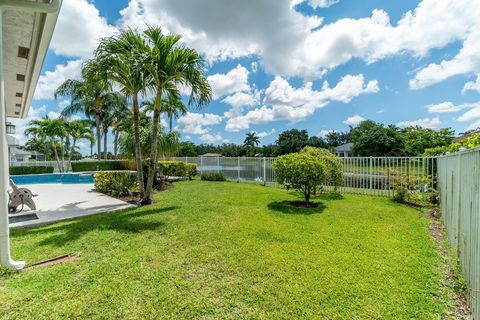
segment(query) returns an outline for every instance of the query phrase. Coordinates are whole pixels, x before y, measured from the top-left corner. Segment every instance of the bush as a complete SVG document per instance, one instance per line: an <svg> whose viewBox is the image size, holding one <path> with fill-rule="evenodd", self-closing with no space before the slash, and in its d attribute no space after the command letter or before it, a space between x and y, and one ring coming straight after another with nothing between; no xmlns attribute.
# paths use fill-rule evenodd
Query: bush
<svg viewBox="0 0 480 320"><path fill-rule="evenodd" d="M226 179L223 173L219 172L211 172L209 173L203 173L201 176L201 180L208 181L226 181Z"/></svg>
<svg viewBox="0 0 480 320"><path fill-rule="evenodd" d="M280 184L284 184L288 188L293 188L303 193L307 203L309 203L312 192L322 185L325 180L328 168L325 159L303 152L305 153L294 153L278 157L273 164L277 180Z"/></svg>
<svg viewBox="0 0 480 320"><path fill-rule="evenodd" d="M157 164L157 169L161 180L168 180L169 177L182 177L191 179L193 177L197 174L197 168L196 164L174 161L159 161Z"/></svg>
<svg viewBox="0 0 480 320"><path fill-rule="evenodd" d="M96 172L94 175L94 186L96 190L102 193L109 194L116 197L129 195L137 190L137 177L136 172L128 171L107 171L105 172Z"/></svg>
<svg viewBox="0 0 480 320"><path fill-rule="evenodd" d="M131 165L129 161L84 161L80 162L75 162L71 164L73 172L94 171L105 171L112 170L116 171L123 170L130 170ZM135 168L135 164L133 161L133 165Z"/></svg>
<svg viewBox="0 0 480 320"><path fill-rule="evenodd" d="M321 148L309 147L304 147L300 152L312 155L323 159L327 167L326 178L325 183L334 186L335 188L339 186L343 183L343 164L342 160L330 151L326 149Z"/></svg>
<svg viewBox="0 0 480 320"><path fill-rule="evenodd" d="M54 167L52 166L27 166L25 167L10 167L9 170L10 175L18 175L37 174L44 174L53 173L54 171Z"/></svg>

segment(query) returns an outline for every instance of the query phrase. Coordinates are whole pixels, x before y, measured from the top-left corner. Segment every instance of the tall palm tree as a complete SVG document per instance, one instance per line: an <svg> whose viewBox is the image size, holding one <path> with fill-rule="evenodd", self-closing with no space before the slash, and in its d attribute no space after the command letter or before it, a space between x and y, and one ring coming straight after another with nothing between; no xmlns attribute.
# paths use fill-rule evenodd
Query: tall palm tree
<svg viewBox="0 0 480 320"><path fill-rule="evenodd" d="M179 87L187 87L191 90L190 94L189 105L194 104L201 106L207 104L211 99L211 88L205 76L204 60L194 49L188 48L178 42L182 38L177 35L163 35L160 28L148 28L144 33L148 46L145 52L148 58L145 65L150 79L148 88L155 94L154 103L154 108L152 118L152 131L151 152L149 161L147 185L146 185L144 198L142 202L147 203L151 203L151 194L156 171L157 151L157 138L160 116L163 109L162 104L165 99L181 99Z"/></svg>
<svg viewBox="0 0 480 320"><path fill-rule="evenodd" d="M243 144L250 152L249 151L251 157L256 146L258 146L260 142L259 138L256 132L252 131L253 132L246 133L246 136L244 140L244 144Z"/></svg>
<svg viewBox="0 0 480 320"><path fill-rule="evenodd" d="M101 39L100 43L95 53L96 58L103 64L103 68L107 71L107 77L116 83L120 86L120 91L132 101L133 120L135 144L135 156L140 194L141 199L144 197L144 191L143 168L141 148L139 118L140 120L139 96L144 96L148 85L148 79L145 67L145 62L148 57L146 54L148 46L145 40L140 33L131 29L127 29L111 37Z"/></svg>
<svg viewBox="0 0 480 320"><path fill-rule="evenodd" d="M94 59L90 59L82 67L82 76L81 80L67 80L58 87L54 92L55 100L59 97L70 97L71 103L62 112L62 116L68 116L80 112L87 114L94 114L95 118L96 130L97 150L98 160L101 160L101 139L100 116L103 106L103 102L108 96L112 94L111 89L111 85L106 77L106 73L101 63Z"/></svg>

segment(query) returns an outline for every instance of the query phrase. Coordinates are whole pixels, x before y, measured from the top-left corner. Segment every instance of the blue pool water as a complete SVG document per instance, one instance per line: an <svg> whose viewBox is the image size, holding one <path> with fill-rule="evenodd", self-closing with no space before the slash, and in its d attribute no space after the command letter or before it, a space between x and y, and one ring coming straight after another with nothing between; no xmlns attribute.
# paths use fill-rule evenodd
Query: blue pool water
<svg viewBox="0 0 480 320"><path fill-rule="evenodd" d="M79 174L71 173L66 174L48 174L26 175L19 175L10 177L16 185L37 184L55 184L53 183L62 184L90 184L94 182L92 173L83 173Z"/></svg>

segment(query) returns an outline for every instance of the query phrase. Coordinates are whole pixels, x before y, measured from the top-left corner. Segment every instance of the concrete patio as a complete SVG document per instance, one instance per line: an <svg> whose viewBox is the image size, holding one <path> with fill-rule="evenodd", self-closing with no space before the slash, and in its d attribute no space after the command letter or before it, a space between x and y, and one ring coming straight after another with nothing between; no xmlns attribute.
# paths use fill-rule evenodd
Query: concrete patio
<svg viewBox="0 0 480 320"><path fill-rule="evenodd" d="M48 224L60 221L112 211L130 208L135 206L128 203L97 192L93 191L93 184L36 184L18 186L28 188L35 194L39 194L34 199L37 207L36 211L25 210L20 213L9 215L10 227L30 227Z"/></svg>

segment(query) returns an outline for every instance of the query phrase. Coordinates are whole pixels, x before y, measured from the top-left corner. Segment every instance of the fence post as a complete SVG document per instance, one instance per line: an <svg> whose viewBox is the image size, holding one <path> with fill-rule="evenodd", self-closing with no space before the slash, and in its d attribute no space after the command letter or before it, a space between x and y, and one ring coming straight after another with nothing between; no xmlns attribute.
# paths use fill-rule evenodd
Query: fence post
<svg viewBox="0 0 480 320"><path fill-rule="evenodd" d="M219 174L220 170L220 157L217 156L217 171Z"/></svg>
<svg viewBox="0 0 480 320"><path fill-rule="evenodd" d="M369 186L370 192L373 188L373 172L372 161L372 157L370 157L369 160Z"/></svg>
<svg viewBox="0 0 480 320"><path fill-rule="evenodd" d="M237 182L241 181L240 180L240 157L237 157Z"/></svg>
<svg viewBox="0 0 480 320"><path fill-rule="evenodd" d="M200 173L202 176L203 172L203 157L200 156Z"/></svg>
<svg viewBox="0 0 480 320"><path fill-rule="evenodd" d="M266 159L267 158L263 157L263 183L265 187L266 185Z"/></svg>

